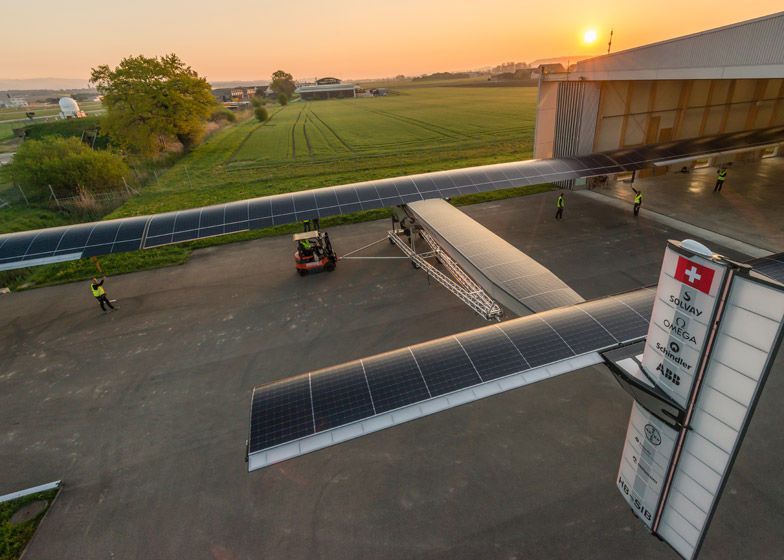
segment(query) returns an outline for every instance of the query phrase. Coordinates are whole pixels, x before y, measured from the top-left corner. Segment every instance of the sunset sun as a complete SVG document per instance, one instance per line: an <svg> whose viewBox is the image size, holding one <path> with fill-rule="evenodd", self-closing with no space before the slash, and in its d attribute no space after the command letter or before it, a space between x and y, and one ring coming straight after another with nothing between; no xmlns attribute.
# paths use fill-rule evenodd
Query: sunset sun
<svg viewBox="0 0 784 560"><path fill-rule="evenodd" d="M594 29L589 29L584 32L583 37L583 42L587 44L593 44L597 39L597 31Z"/></svg>

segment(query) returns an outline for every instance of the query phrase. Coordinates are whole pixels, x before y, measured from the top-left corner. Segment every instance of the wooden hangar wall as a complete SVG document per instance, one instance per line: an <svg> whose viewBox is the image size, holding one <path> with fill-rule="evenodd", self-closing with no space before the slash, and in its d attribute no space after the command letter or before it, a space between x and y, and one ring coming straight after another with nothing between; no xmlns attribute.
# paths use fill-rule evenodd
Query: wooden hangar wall
<svg viewBox="0 0 784 560"><path fill-rule="evenodd" d="M784 124L784 78L767 79L741 79L610 81L600 82L601 91L592 149L596 151L724 133L763 128Z"/></svg>
<svg viewBox="0 0 784 560"><path fill-rule="evenodd" d="M534 154L537 158L570 156L653 143L775 126L784 124L784 78L761 78L754 79L617 80L607 81L542 81L540 86Z"/></svg>

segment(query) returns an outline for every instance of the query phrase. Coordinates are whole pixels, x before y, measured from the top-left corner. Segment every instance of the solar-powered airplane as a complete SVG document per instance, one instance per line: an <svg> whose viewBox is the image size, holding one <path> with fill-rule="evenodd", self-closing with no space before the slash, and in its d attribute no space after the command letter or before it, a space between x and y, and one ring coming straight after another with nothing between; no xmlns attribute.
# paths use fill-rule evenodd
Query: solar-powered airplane
<svg viewBox="0 0 784 560"><path fill-rule="evenodd" d="M607 364L624 388L635 398L617 481L618 489L642 522L686 559L697 555L781 340L784 317L784 253L740 264L721 257L695 241L668 242L658 286L586 301L550 271L443 200L448 197L526 185L611 174L766 147L784 142L784 126L579 156L491 165L303 191L175 212L0 235L0 271L140 249L380 207L401 207L409 231L418 233L451 274L438 280L486 318L499 318L500 304L521 317L254 388L246 459L251 471L440 411L592 365ZM425 264L426 258L392 231L389 236L415 263Z"/></svg>

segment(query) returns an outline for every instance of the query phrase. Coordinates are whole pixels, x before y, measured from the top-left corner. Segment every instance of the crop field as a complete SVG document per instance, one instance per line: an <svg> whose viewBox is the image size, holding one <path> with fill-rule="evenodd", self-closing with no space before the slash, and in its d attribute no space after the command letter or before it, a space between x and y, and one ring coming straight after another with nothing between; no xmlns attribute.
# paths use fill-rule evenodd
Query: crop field
<svg viewBox="0 0 784 560"><path fill-rule="evenodd" d="M409 90L403 95L375 98L296 103L283 108L270 121L249 131L246 140L228 162L233 165L288 160L313 160L380 155L386 153L401 153L444 146L466 147L506 139L515 140L531 132L532 123L529 103L533 104L532 91L519 88L498 93L485 90L425 88L418 90Z"/></svg>
<svg viewBox="0 0 784 560"><path fill-rule="evenodd" d="M536 88L480 88L433 87L402 90L400 94L383 97L291 103L286 107L269 107L270 119L262 124L251 118L218 132L167 171L156 181L114 213L113 217L172 210L251 197L398 175L525 159L531 155L535 116Z"/></svg>

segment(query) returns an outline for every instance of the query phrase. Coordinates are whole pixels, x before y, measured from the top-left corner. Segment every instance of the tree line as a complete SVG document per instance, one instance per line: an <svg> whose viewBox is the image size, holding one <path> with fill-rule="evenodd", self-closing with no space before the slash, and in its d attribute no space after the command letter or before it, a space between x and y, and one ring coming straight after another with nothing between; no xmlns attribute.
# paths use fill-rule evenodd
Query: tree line
<svg viewBox="0 0 784 560"><path fill-rule="evenodd" d="M109 139L100 150L93 149L78 138L51 135L25 140L19 148L10 168L12 179L22 184L33 198L47 197L53 193L57 196L70 197L85 192L98 193L122 190L130 171L128 165L156 161L173 152L191 150L204 139L208 123L236 119L214 97L209 83L174 53L158 57L134 56L124 58L115 69L105 64L92 69L90 81L101 95L106 112L99 120L100 132ZM292 75L279 70L273 74L270 87L278 96L278 102L285 105L294 93L295 85ZM263 96L253 99L255 117L262 122L268 119Z"/></svg>

